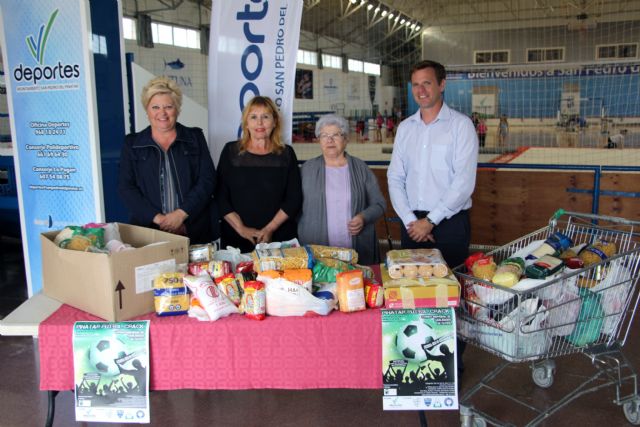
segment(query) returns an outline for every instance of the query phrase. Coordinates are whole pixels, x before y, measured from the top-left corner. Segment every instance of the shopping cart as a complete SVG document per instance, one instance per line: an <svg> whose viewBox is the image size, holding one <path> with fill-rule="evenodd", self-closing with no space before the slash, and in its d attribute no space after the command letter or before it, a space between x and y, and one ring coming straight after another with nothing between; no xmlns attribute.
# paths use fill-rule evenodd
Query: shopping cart
<svg viewBox="0 0 640 427"><path fill-rule="evenodd" d="M512 425L474 407L480 393L500 396L526 408L536 416L526 426L535 426L579 396L615 385L616 393L614 403L622 407L625 416L630 423L640 426L640 398L638 394L636 373L621 350L627 339L640 297L638 282L640 278L640 223L619 218L570 212L559 210L550 220L547 226L490 252L497 264L506 258L528 254L556 231L570 237L575 248L599 241L613 242L617 247L616 254L585 268L563 271L544 280L523 279L513 288L502 287L475 277L462 265L453 270L464 287L458 315L458 335L461 339L503 359L499 365L461 397L460 404L461 423L463 427L478 427L488 425ZM499 374L514 363L531 362L533 383L542 388L549 388L553 384L556 367L553 358L578 352L589 358L596 372L564 397L541 408L499 389Z"/></svg>

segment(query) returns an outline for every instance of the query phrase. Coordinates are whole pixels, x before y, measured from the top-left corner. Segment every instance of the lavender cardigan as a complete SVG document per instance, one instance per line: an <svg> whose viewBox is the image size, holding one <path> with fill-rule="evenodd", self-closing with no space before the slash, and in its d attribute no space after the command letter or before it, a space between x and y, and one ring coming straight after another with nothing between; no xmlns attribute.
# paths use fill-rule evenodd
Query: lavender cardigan
<svg viewBox="0 0 640 427"><path fill-rule="evenodd" d="M365 220L365 224L360 234L352 237L352 247L359 253L359 263L365 265L379 263L379 256L378 242L375 230L375 222L384 215L386 207L386 201L380 190L377 179L365 162L349 155L345 152L348 163L350 179L351 203L351 215L362 214ZM305 162L301 168L303 199L302 211L298 219L298 236L301 244L315 244L328 245L328 239L326 203L325 192L325 162L322 155Z"/></svg>

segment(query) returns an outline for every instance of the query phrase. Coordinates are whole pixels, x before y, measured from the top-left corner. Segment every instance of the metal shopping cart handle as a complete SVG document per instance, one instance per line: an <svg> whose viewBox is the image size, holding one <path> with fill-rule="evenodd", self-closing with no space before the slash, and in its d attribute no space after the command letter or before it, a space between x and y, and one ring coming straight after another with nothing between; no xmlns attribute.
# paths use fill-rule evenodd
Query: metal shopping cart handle
<svg viewBox="0 0 640 427"><path fill-rule="evenodd" d="M618 217L609 216L603 215L598 215L587 213L583 213L577 212L567 211L561 208L556 211L553 215L550 220L550 224L555 223L558 219L564 215L566 215L594 220L603 220L611 222L620 224L640 226L640 222Z"/></svg>

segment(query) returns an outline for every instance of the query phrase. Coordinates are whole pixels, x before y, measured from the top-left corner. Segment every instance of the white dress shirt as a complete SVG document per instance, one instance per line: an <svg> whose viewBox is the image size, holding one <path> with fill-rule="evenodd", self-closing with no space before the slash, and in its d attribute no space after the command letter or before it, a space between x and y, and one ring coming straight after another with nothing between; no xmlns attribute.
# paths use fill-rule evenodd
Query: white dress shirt
<svg viewBox="0 0 640 427"><path fill-rule="evenodd" d="M390 163L387 174L390 197L394 209L406 227L417 219L413 212L415 210L428 211L430 220L435 224L451 217L462 210L469 209L472 204L471 198L475 185L478 154L478 138L470 118L450 108L444 102L437 118L427 125L422 120L420 110L402 122L398 127Z"/></svg>

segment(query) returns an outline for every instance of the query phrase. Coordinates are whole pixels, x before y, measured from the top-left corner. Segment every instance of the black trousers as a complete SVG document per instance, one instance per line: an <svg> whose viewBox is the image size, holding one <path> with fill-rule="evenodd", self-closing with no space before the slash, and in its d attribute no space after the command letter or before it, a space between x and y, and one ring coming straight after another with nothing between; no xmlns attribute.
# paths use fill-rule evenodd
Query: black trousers
<svg viewBox="0 0 640 427"><path fill-rule="evenodd" d="M410 238L404 225L401 230L401 244L403 249L432 248L438 248L451 269L463 263L469 254L469 249L471 233L470 219L468 210L464 210L456 214L450 218L442 221L434 228L432 232L435 242L416 242ZM466 347L466 342L457 339L457 348L458 374L461 375L464 368L462 356ZM423 211L413 211L418 219L425 218L429 212Z"/></svg>

